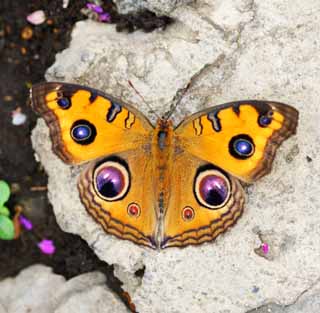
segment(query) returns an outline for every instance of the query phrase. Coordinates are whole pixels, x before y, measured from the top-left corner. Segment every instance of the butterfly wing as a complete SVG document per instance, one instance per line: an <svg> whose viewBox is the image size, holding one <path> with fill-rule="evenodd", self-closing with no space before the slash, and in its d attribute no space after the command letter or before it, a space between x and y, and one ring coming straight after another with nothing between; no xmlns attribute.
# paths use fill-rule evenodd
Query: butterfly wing
<svg viewBox="0 0 320 313"><path fill-rule="evenodd" d="M128 104L124 104L110 96L91 88L72 84L51 82L49 83L42 83L32 86L31 93L32 106L35 111L42 115L50 129L50 134L53 146L53 151L65 162L71 164L75 164L98 158L102 156L136 148L143 145L150 140L150 136L152 135L153 127L143 115Z"/></svg>
<svg viewBox="0 0 320 313"><path fill-rule="evenodd" d="M269 172L277 149L282 142L291 135L295 133L298 119L298 112L293 108L284 104L272 102L250 101L239 101L218 106L195 114L183 121L175 130L175 152L170 176L172 186L166 211L164 215L161 247L182 246L210 241L233 225L242 214L245 200L245 196L240 183L235 177L248 182L256 180Z"/></svg>
<svg viewBox="0 0 320 313"><path fill-rule="evenodd" d="M211 108L195 114L183 121L176 129L175 133L179 146L193 155L212 163L244 181L251 182L261 177L270 172L273 160L277 149L282 142L290 136L295 133L298 120L298 111L292 107L282 103L262 101L240 101L229 103Z"/></svg>
<svg viewBox="0 0 320 313"><path fill-rule="evenodd" d="M76 164L95 159L97 160L89 163L87 168L82 172L78 184L80 198L87 210L102 227L107 232L123 239L127 239L139 244L155 248L154 240L157 220L154 204L153 175L152 176L151 140L153 132L153 128L147 119L140 113L129 105L122 103L110 96L104 94L97 90L82 86L63 83L44 83L33 86L31 93L32 103L34 110L42 115L49 127L54 151L64 162Z"/></svg>
<svg viewBox="0 0 320 313"><path fill-rule="evenodd" d="M155 201L154 197L155 193L153 189L153 177L152 173L153 169L152 158L148 149L143 150L137 149L128 151L110 156L89 164L88 168L82 172L78 185L81 200L87 210L94 218L97 222L101 224L105 231L122 239L126 239L152 248L156 248L156 243L157 213L154 208Z"/></svg>
<svg viewBox="0 0 320 313"><path fill-rule="evenodd" d="M245 200L245 196L241 185L239 181L222 170L212 164L195 157L185 151L179 153L174 156L174 164L171 174L172 187L167 208L164 215L162 240L161 247L164 248L176 246L181 247L189 245L195 245L212 240L225 231L235 223L242 214ZM210 187L215 188L215 193L207 193Z"/></svg>

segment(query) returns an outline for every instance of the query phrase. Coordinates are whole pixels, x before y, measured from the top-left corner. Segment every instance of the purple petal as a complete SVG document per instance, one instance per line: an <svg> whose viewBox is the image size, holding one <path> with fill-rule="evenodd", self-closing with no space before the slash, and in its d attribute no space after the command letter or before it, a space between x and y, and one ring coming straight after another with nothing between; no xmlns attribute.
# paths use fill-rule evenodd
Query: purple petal
<svg viewBox="0 0 320 313"><path fill-rule="evenodd" d="M103 13L103 9L102 7L92 3L87 3L86 5L88 9L89 9L97 13Z"/></svg>
<svg viewBox="0 0 320 313"><path fill-rule="evenodd" d="M110 22L111 18L110 19L110 14L108 13L104 13L99 15L99 20L102 22Z"/></svg>
<svg viewBox="0 0 320 313"><path fill-rule="evenodd" d="M42 253L50 255L54 254L56 249L52 240L43 239L40 243L37 244L40 249L42 252Z"/></svg>
<svg viewBox="0 0 320 313"><path fill-rule="evenodd" d="M27 230L32 230L33 226L31 221L26 218L25 216L21 215L19 217L19 221L22 226Z"/></svg>

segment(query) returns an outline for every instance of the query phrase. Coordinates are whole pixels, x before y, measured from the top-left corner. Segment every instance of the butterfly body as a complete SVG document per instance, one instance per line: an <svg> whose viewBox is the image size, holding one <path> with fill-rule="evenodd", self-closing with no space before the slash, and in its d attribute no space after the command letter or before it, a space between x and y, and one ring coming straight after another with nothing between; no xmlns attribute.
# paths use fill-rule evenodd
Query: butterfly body
<svg viewBox="0 0 320 313"><path fill-rule="evenodd" d="M243 213L245 198L239 179L246 182L253 182L270 171L277 147L297 129L298 112L293 108L283 103L250 100L233 102L213 107L197 113L185 119L176 128L168 119L159 119L155 127L138 111L131 106L97 90L82 86L62 83L46 83L33 86L31 96L34 109L42 115L48 124L53 144L53 151L66 163L77 164L88 162L87 168L81 173L78 184L80 198L86 209L107 233L153 248L181 247L198 244L212 240L233 225Z"/></svg>
<svg viewBox="0 0 320 313"><path fill-rule="evenodd" d="M174 145L173 140L174 139L173 132L173 126L171 122L163 120L158 120L154 133L153 142L153 154L152 159L155 163L155 171L154 175L155 187L155 191L157 195L158 203L158 209L159 213L163 213L166 206L167 206L170 187L171 183L170 178L171 168L173 164L172 162L173 154L173 149Z"/></svg>

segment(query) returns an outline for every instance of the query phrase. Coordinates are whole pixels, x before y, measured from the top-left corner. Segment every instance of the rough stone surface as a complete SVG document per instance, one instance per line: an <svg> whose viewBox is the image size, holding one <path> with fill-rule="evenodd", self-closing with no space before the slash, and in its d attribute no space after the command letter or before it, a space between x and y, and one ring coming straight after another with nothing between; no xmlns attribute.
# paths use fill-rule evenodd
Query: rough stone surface
<svg viewBox="0 0 320 313"><path fill-rule="evenodd" d="M296 300L293 304L288 305L268 304L256 309L251 310L247 313L319 313L320 305L320 296L319 298L320 290L319 279L316 284L311 288L302 293Z"/></svg>
<svg viewBox="0 0 320 313"><path fill-rule="evenodd" d="M115 312L124 313L129 312L122 302L111 292L107 288L105 284L105 276L101 273L95 272L81 275L68 281L62 276L52 273L51 268L41 265L34 265L20 272L18 276L14 278L9 278L0 282L0 313L25 313L29 312L36 313L71 313L75 312L92 313L102 313Z"/></svg>
<svg viewBox="0 0 320 313"><path fill-rule="evenodd" d="M170 14L173 10L182 5L188 4L196 1L194 0L153 0L116 0L113 2L115 2L119 11L120 12L124 14L126 13L133 12L144 9L147 9L156 13L161 14Z"/></svg>
<svg viewBox="0 0 320 313"><path fill-rule="evenodd" d="M176 122L189 113L215 104L242 99L269 99L291 104L300 110L300 122L297 135L286 142L278 152L272 173L246 189L248 196L245 213L236 226L213 243L182 249L168 249L160 252L148 250L105 234L86 212L80 203L76 187L76 177L80 169L66 166L51 153L47 130L42 120L33 134L34 146L49 175L49 194L59 223L65 231L77 233L88 242L100 258L111 264L117 264L117 274L125 283L139 312L167 313L188 312L243 313L273 302L277 312L293 313L298 304L307 307L309 301L299 302L320 277L320 212L320 178L317 173L320 167L320 140L319 119L320 77L319 2L291 0L278 1L228 0L205 0L190 6L182 6L169 13L178 20L164 32L123 34L116 33L113 27L89 22L77 23L70 48L58 55L56 62L48 71L47 80L62 80L94 86L134 104L154 121L154 116L126 83L129 79L159 115L168 110L175 95L191 81L191 86L175 112L174 118ZM267 259L254 253L262 240L268 242L271 250ZM135 279L134 272L145 265L145 273L141 281ZM314 305L319 305L320 292L309 297Z"/></svg>

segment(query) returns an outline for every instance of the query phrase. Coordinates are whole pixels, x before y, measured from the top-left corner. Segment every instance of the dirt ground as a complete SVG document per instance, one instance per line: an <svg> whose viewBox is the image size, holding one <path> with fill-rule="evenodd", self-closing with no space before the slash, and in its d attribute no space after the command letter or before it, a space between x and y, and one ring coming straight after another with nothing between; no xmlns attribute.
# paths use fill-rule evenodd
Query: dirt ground
<svg viewBox="0 0 320 313"><path fill-rule="evenodd" d="M46 174L41 166L35 159L30 139L31 132L36 122L37 117L31 110L28 97L30 85L44 80L44 74L47 68L54 62L55 54L68 46L71 31L75 22L88 18L81 13L81 9L85 7L87 1L82 0L70 1L68 8L62 9L62 0L40 0L24 1L0 0L0 7L0 180L4 180L10 184L12 194L7 205L14 215L14 205L22 205L24 209L23 214L32 221L34 227L32 231L23 231L19 239L8 241L0 240L0 280L7 277L16 275L21 269L36 263L43 263L53 268L54 272L60 274L69 279L82 273L98 270L104 272L107 278L107 284L128 304L127 297L122 291L120 281L114 277L112 267L98 259L88 246L80 237L62 232L57 223L47 196L46 186L47 182ZM103 6L106 12L110 13L112 22L117 24L117 30L131 32L137 29L142 29L147 32L159 27L163 28L172 21L166 17L157 17L151 12L144 12L139 15L119 15L116 10L111 0L105 0ZM36 243L43 238L54 240L56 252L50 256L41 253ZM31 25L26 19L27 15L39 9L44 10L47 18L45 22L39 25ZM12 124L12 112L18 108L27 116L26 122L18 127Z"/></svg>

